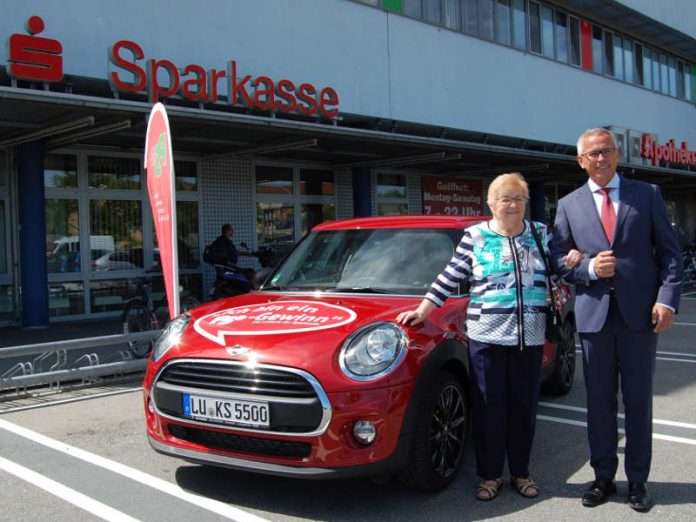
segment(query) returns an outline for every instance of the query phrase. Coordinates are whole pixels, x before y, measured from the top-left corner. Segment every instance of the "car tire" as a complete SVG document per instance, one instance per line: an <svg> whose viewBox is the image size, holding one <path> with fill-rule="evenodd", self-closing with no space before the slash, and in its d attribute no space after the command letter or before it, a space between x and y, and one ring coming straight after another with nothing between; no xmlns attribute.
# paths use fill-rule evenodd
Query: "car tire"
<svg viewBox="0 0 696 522"><path fill-rule="evenodd" d="M576 331L573 319L567 317L564 321L561 331L561 335L558 343L555 360L552 372L542 386L542 391L548 394L555 395L564 395L568 393L572 387L574 380L576 364L576 358L575 335Z"/></svg>
<svg viewBox="0 0 696 522"><path fill-rule="evenodd" d="M462 383L455 375L445 371L440 371L435 376L431 384L421 398L416 416L410 451L408 467L401 477L402 481L412 488L427 491L438 491L448 486L455 477L459 467L468 435L468 426L469 416L467 396Z"/></svg>

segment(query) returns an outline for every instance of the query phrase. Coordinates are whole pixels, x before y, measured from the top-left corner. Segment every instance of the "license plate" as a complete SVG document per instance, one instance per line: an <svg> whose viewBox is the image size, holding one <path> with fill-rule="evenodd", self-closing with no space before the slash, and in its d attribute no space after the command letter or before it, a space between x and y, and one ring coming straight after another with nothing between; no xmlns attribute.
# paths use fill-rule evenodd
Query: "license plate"
<svg viewBox="0 0 696 522"><path fill-rule="evenodd" d="M268 403L262 402L218 398L183 393L182 397L183 405L183 415L198 420L219 422L223 423L259 427L269 427L269 408Z"/></svg>

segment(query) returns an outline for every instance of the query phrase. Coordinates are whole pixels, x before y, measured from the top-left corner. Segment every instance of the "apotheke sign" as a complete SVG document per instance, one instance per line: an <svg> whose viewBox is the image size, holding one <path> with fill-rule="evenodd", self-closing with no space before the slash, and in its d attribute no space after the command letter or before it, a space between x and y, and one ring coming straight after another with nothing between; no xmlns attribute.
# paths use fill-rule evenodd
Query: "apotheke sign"
<svg viewBox="0 0 696 522"><path fill-rule="evenodd" d="M652 165L655 166L661 161L686 165L696 166L696 151L688 149L688 142L682 142L681 147L677 147L675 140L671 138L665 145L659 145L651 134L647 133L643 133L642 138L640 156L651 161Z"/></svg>
<svg viewBox="0 0 696 522"><path fill-rule="evenodd" d="M178 96L194 102L213 103L221 101L219 97L224 96L228 104L266 111L290 113L336 119L339 113L339 95L333 87L319 88L308 82L300 82L287 79L276 80L264 75L255 77L242 71L236 60L230 60L220 69L207 69L197 64L188 64L181 68L169 59L161 58L146 58L144 49L136 42L129 40L118 40L109 51L109 59L116 69L109 73L109 81L115 90L125 93L136 93L147 92L149 101L154 103L168 97ZM44 30L45 24L39 16L29 18L26 29L29 34L14 34L9 37L9 47L8 72L14 79L44 82L57 82L63 80L62 55L62 44L57 40L35 36ZM144 66L138 64L145 60Z"/></svg>

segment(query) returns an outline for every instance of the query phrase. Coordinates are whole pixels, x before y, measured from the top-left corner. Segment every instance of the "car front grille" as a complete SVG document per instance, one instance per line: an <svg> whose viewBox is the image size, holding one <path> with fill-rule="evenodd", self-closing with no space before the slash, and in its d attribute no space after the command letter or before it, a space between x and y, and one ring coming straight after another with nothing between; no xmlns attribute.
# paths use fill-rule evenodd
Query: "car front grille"
<svg viewBox="0 0 696 522"><path fill-rule="evenodd" d="M316 398L316 392L310 383L302 376L282 369L260 367L256 368L250 368L246 365L237 365L200 362L178 362L167 367L159 378L159 381L179 386L190 387L198 389L288 398Z"/></svg>
<svg viewBox="0 0 696 522"><path fill-rule="evenodd" d="M280 457L295 458L308 458L311 452L311 445L307 442L279 440L250 437L178 425L170 424L168 428L171 435L179 439L209 447L251 454Z"/></svg>

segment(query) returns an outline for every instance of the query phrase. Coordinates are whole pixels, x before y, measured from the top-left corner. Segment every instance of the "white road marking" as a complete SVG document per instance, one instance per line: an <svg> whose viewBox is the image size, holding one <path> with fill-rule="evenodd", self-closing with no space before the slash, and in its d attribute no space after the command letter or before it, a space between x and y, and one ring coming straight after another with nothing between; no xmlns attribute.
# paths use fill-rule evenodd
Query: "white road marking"
<svg viewBox="0 0 696 522"><path fill-rule="evenodd" d="M586 427L587 423L586 422L562 418L543 415L537 415L537 419L566 424ZM653 433L652 439L663 440L687 444L696 446L696 439L690 439L682 437L678 437ZM621 434L625 434L625 430L619 427L618 432Z"/></svg>
<svg viewBox="0 0 696 522"><path fill-rule="evenodd" d="M538 404L546 407L578 412L587 413L587 409L585 408L561 404L541 401ZM653 424L665 425L696 430L696 424L692 424L667 420L653 419ZM619 418L625 419L625 414L620 413L616 415Z"/></svg>
<svg viewBox="0 0 696 522"><path fill-rule="evenodd" d="M138 387L99 393L52 401L51 399L46 402L23 406L18 406L0 410L0 415L7 413L30 410L45 407L75 402L78 402L91 399L123 394L130 393L138 391L142 391L142 386Z"/></svg>
<svg viewBox="0 0 696 522"><path fill-rule="evenodd" d="M40 488L49 493L74 505L81 509L105 520L116 522L138 522L138 520L128 515L81 493L60 483L50 479L36 472L7 459L0 457L0 469L5 471L31 484Z"/></svg>
<svg viewBox="0 0 696 522"><path fill-rule="evenodd" d="M48 437L0 418L0 428L47 447L102 468L187 502L224 517L240 522L270 522L265 519L224 503L193 494L176 485L159 478L122 464Z"/></svg>

